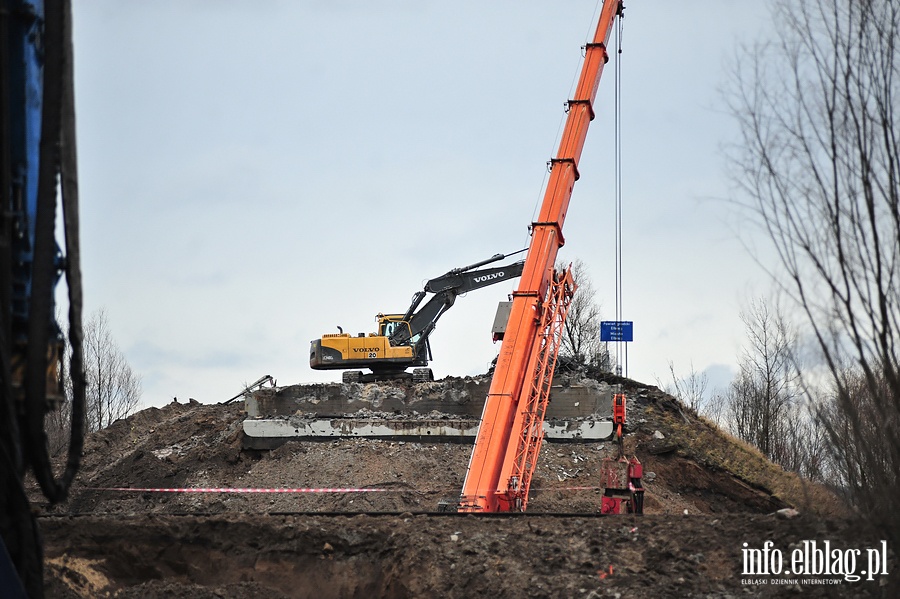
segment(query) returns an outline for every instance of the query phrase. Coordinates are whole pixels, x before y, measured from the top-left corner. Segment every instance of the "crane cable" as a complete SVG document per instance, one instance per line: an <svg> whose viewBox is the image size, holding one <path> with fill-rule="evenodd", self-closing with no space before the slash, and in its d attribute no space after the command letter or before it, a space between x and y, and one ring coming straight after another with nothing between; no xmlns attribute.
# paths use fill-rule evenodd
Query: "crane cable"
<svg viewBox="0 0 900 599"><path fill-rule="evenodd" d="M614 115L615 121L615 320L621 323L623 315L622 254L622 172L621 119L621 65L623 18L621 14L617 20L616 38L615 71ZM615 344L617 374L627 376L627 345L619 339Z"/></svg>

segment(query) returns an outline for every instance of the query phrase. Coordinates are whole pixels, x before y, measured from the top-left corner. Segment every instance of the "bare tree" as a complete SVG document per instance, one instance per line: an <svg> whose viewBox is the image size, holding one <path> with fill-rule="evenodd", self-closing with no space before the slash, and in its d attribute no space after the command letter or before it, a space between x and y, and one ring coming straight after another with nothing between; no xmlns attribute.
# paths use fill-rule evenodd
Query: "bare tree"
<svg viewBox="0 0 900 599"><path fill-rule="evenodd" d="M776 438L775 460L786 469L800 474L808 479L824 483L834 483L834 459L829 450L826 429L810 404L802 403L793 403L788 407L780 437Z"/></svg>
<svg viewBox="0 0 900 599"><path fill-rule="evenodd" d="M47 443L49 455L54 457L58 455L68 447L70 436L70 410L68 405L60 405L48 411L45 417L45 429L47 437Z"/></svg>
<svg viewBox="0 0 900 599"><path fill-rule="evenodd" d="M900 3L889 0L778 0L774 6L775 40L747 52L736 73L730 106L742 129L742 142L733 155L736 179L745 192L746 204L771 239L777 253L781 286L800 308L835 388L832 402L819 406L832 444L845 461L851 475L853 497L860 510L886 527L895 542L900 541L900 515L894 506L900 493L900 333L900 109Z"/></svg>
<svg viewBox="0 0 900 599"><path fill-rule="evenodd" d="M725 391L718 390L703 402L700 412L702 415L709 419L718 427L724 429L726 425L727 396Z"/></svg>
<svg viewBox="0 0 900 599"><path fill-rule="evenodd" d="M576 259L571 265L573 277L579 287L571 301L565 322L559 354L563 362L570 362L579 366L584 365L606 372L610 371L610 360L609 353L604 343L600 341L601 308L596 299L596 292L586 266L580 259ZM563 270L568 266L561 261L556 264L557 270Z"/></svg>
<svg viewBox="0 0 900 599"><path fill-rule="evenodd" d="M824 427L812 409L808 393L810 388L802 384L797 337L781 313L763 299L753 301L741 315L747 334L747 343L739 360L739 372L726 391L718 400L725 427L734 435L756 446L771 460L787 470L793 471L814 480L824 481L833 468L826 451Z"/></svg>
<svg viewBox="0 0 900 599"><path fill-rule="evenodd" d="M704 373L698 373L691 362L689 374L683 377L676 375L674 362L669 361L669 369L672 380L672 384L665 387L665 391L676 398L693 411L697 413L701 411L708 386L708 376ZM663 388L662 384L658 385Z"/></svg>
<svg viewBox="0 0 900 599"><path fill-rule="evenodd" d="M141 394L141 377L135 374L112 337L105 311L101 309L93 313L85 327L84 345L87 386L86 399L87 403L88 429L93 431L105 428L118 419L126 417L137 408Z"/></svg>
<svg viewBox="0 0 900 599"><path fill-rule="evenodd" d="M740 372L734 385L730 412L737 436L755 445L769 458L782 464L779 453L783 446L782 442L788 417L793 415L792 407L800 393L798 374L793 358L796 342L783 317L777 311L773 313L768 303L763 300L752 301L749 310L741 313L748 339L748 344L740 361Z"/></svg>
<svg viewBox="0 0 900 599"><path fill-rule="evenodd" d="M834 443L835 477L853 497L864 494L883 476L882 471L895 467L889 447L882 443L870 444L882 433L883 425L880 421L881 410L877 404L878 395L871 393L865 376L861 370L854 368L844 372L841 383L833 389L828 401L822 407L832 433L844 439L853 439L858 433L863 442ZM846 403L851 404L857 417L856 424L840 416L847 410ZM881 397L891 394L886 387L881 393ZM886 386L885 382L881 380L880 385Z"/></svg>

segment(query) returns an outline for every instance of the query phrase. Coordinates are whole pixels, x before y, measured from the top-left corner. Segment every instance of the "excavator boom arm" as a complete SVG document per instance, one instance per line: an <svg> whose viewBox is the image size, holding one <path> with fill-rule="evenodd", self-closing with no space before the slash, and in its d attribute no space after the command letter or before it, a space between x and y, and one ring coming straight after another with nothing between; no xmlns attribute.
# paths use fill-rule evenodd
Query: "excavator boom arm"
<svg viewBox="0 0 900 599"><path fill-rule="evenodd" d="M409 327L399 327L391 337L391 344L396 345L404 343L411 338L421 334L420 343L424 341L433 329L437 321L454 303L457 296L473 290L516 278L521 275L524 265L524 260L504 266L479 270L456 269L442 276L428 281L424 290L435 294L419 310L415 310L423 296L421 291L414 296L411 308L403 318L408 322Z"/></svg>

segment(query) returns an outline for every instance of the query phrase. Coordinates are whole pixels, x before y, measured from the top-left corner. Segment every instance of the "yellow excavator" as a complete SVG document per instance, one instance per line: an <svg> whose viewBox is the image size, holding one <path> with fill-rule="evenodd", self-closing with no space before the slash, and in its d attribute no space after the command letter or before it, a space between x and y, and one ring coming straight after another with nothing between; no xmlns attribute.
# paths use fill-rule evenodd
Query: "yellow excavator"
<svg viewBox="0 0 900 599"><path fill-rule="evenodd" d="M407 311L402 314L377 314L378 330L374 333L352 336L338 327L339 333L326 335L311 341L309 362L312 369L321 370L341 369L343 382L371 382L377 380L404 379L412 378L413 382L425 382L433 380L433 373L426 365L432 359L429 340L438 320L454 303L457 296L470 291L519 277L523 271L524 260L503 266L477 270L481 267L524 251L520 250L511 254L496 254L490 258L465 267L453 269L443 275L428 281L423 291L416 292ZM428 293L434 294L425 304L421 305ZM353 369L368 368L371 374ZM405 371L414 366L412 374Z"/></svg>

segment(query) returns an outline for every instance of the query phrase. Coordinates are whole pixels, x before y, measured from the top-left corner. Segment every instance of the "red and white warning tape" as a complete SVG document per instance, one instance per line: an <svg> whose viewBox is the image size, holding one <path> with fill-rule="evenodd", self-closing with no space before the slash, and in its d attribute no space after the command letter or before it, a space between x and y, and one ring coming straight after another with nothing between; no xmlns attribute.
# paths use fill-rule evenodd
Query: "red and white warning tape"
<svg viewBox="0 0 900 599"><path fill-rule="evenodd" d="M573 486L569 487L551 487L545 488L535 487L531 487L529 491L535 491L550 492L568 490L604 490L606 487L592 486Z"/></svg>
<svg viewBox="0 0 900 599"><path fill-rule="evenodd" d="M185 493L346 493L399 491L403 489L368 488L195 488L136 488L114 487L90 487L86 489L100 491L132 492Z"/></svg>
<svg viewBox="0 0 900 599"><path fill-rule="evenodd" d="M254 494L277 493L283 494L298 493L354 493L415 491L414 489L362 488L350 488L346 487L332 488L220 488L216 487L206 488L195 487L189 488L143 488L121 487L86 487L86 490L115 492L164 493L239 493ZM538 488L532 488L531 491L595 490L602 490L602 487L592 486L572 486L574 487Z"/></svg>

